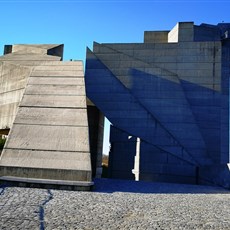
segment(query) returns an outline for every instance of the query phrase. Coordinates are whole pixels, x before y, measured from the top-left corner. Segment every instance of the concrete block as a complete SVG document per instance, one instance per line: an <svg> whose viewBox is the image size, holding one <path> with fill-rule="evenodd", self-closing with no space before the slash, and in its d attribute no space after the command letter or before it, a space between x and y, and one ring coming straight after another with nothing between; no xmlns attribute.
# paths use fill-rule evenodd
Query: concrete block
<svg viewBox="0 0 230 230"><path fill-rule="evenodd" d="M40 65L35 67L34 71L38 72L41 71L45 71L49 72L54 71L61 71L65 72L66 71L77 71L75 72L79 73L79 71L83 71L83 66L81 62L80 61L79 65L78 62L56 62L51 63L49 62L45 65ZM74 64L76 63L77 63L78 64Z"/></svg>
<svg viewBox="0 0 230 230"><path fill-rule="evenodd" d="M73 66L78 67L80 68L81 66L83 71L83 61L81 60L75 60L73 61L61 61L63 62L57 61L52 61L46 62L42 65L45 66L46 66L46 65L51 67L52 66L60 66L58 67L62 66L64 67L71 66L69 67ZM41 67L38 67L37 65L36 69L37 67L39 68Z"/></svg>
<svg viewBox="0 0 230 230"><path fill-rule="evenodd" d="M20 107L17 112L17 116L14 122L16 124L21 124L52 125L73 126L83 126L87 127L88 125L86 108L84 109L74 109L52 108L24 107Z"/></svg>
<svg viewBox="0 0 230 230"><path fill-rule="evenodd" d="M72 77L76 76L80 76L83 77L84 75L82 70L75 70L77 71L73 70L61 71L55 70L47 71L43 70L39 71L40 70L36 70L31 73L31 76L56 76L54 77L61 76L61 77L68 76Z"/></svg>
<svg viewBox="0 0 230 230"><path fill-rule="evenodd" d="M38 85L40 86L34 85L29 85L26 87L25 94L26 95L57 95L70 96L68 95L77 96L84 96L85 94L85 88L84 86L70 85Z"/></svg>
<svg viewBox="0 0 230 230"><path fill-rule="evenodd" d="M163 43L167 42L168 38L168 32L170 31L145 31L144 34L144 43Z"/></svg>
<svg viewBox="0 0 230 230"><path fill-rule="evenodd" d="M3 156L1 160L0 165L11 167L24 167L37 168L44 169L42 168L53 169L78 170L87 171L91 170L90 158L90 154L85 152L69 152L47 151L28 150L18 149L5 149Z"/></svg>
<svg viewBox="0 0 230 230"><path fill-rule="evenodd" d="M67 181L67 183L71 185L71 181L74 186L74 182L83 181L88 182L92 182L91 171L83 171L75 169L76 170L55 169L43 168L15 167L10 167L0 166L0 173L1 177L7 178L8 177L14 177L13 180L17 182L18 181L20 182L23 177L24 181L28 181L29 182L38 179L45 180L43 181L48 180L48 184L52 179L52 185L57 185L57 187L63 185ZM37 181L36 183L43 183L41 182ZM87 183L86 186L90 186Z"/></svg>
<svg viewBox="0 0 230 230"><path fill-rule="evenodd" d="M74 85L83 86L84 84L84 79L82 78L78 78L60 77L30 77L28 81L28 84L31 85L50 85Z"/></svg>
<svg viewBox="0 0 230 230"><path fill-rule="evenodd" d="M14 45L12 48L12 53L24 53L22 54L29 53L40 54L44 55L47 54L47 49L40 47L27 46L21 45Z"/></svg>
<svg viewBox="0 0 230 230"><path fill-rule="evenodd" d="M17 53L11 53L13 54L8 54L0 57L0 60L5 61L9 61L7 62L13 63L14 61L18 62L19 61L37 61L35 62L39 61L43 62L48 61L60 61L62 57L54 56L39 54L35 54L31 53L26 55L25 54Z"/></svg>
<svg viewBox="0 0 230 230"><path fill-rule="evenodd" d="M21 103L20 106L42 107L47 107L60 108L58 107L65 108L86 108L86 100L85 96L77 96L69 95L65 96L61 95L24 95Z"/></svg>
<svg viewBox="0 0 230 230"><path fill-rule="evenodd" d="M4 148L10 148L34 150L41 150L62 151L78 151L89 152L88 127L61 126L33 125L19 124L15 124L11 131L10 136Z"/></svg>

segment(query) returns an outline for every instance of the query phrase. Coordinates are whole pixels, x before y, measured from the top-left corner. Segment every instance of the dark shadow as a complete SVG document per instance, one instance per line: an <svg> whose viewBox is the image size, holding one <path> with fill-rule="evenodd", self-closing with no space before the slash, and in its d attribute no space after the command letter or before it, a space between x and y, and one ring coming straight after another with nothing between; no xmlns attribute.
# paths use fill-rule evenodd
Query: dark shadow
<svg viewBox="0 0 230 230"><path fill-rule="evenodd" d="M141 140L158 148L164 152L169 153L187 162L196 166L210 165L228 162L229 151L226 151L228 146L228 129L222 129L223 125L228 125L228 96L219 91L218 82L215 84L214 78L209 83L210 85L204 85L207 79L204 77L202 85L198 80L194 79L190 82L179 79L175 76L170 74L165 76L150 74L131 67L123 79L116 77L92 52L88 51L87 56L85 81L86 79L86 91L88 96L110 121L116 127L134 136L142 138ZM179 162L175 159L167 159L169 163L165 162L166 170L162 167L156 171L152 170L152 157L147 165L149 174L174 174L183 176L186 172L190 177L186 164L182 163L184 167L178 168ZM108 188L104 187L106 191L123 191L127 188L127 192L148 192L150 188L136 188L136 184L130 186L123 183L118 185L108 184ZM179 188L172 186L161 186L157 192L178 192ZM209 176L209 180L216 184L219 179L219 172L215 171L214 178ZM99 192L102 185L95 183L95 189ZM192 192L194 187L187 189L184 190L189 193ZM228 88L229 84L222 85L220 89ZM162 161L162 154L159 152L159 161ZM207 192L211 190L201 187L205 189L199 192ZM175 165L178 169L176 172L171 165ZM196 174L196 180L201 176ZM229 176L225 178L229 182ZM155 192L155 188L149 192Z"/></svg>
<svg viewBox="0 0 230 230"><path fill-rule="evenodd" d="M94 181L94 185L93 192L106 193L122 192L133 193L157 194L161 193L162 194L230 194L230 191L221 187L212 186L196 185L181 184L165 183L148 182L138 181L125 180L109 179L99 179L95 178Z"/></svg>

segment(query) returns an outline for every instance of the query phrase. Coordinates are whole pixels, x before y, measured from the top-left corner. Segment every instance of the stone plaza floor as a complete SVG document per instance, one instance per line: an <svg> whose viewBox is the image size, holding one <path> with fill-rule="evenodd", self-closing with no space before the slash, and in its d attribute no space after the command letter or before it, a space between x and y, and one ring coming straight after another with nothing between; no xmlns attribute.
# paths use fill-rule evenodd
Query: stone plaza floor
<svg viewBox="0 0 230 230"><path fill-rule="evenodd" d="M187 185L160 183L153 183L106 179L96 179L93 192L85 192L42 189L5 186L1 185L0 190L0 229L29 229L33 230L52 229L101 229L105 230L110 229L194 229L230 229L230 191L218 187Z"/></svg>

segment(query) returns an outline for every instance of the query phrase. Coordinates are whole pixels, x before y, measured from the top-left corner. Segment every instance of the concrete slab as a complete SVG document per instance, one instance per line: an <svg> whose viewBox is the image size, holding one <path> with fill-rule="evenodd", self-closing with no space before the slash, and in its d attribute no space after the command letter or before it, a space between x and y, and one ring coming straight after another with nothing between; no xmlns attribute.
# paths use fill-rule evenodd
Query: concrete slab
<svg viewBox="0 0 230 230"><path fill-rule="evenodd" d="M41 107L64 108L85 108L86 106L86 100L85 96L76 96L70 95L66 96L58 95L25 95L23 96L23 100L20 105L21 106L37 107Z"/></svg>
<svg viewBox="0 0 230 230"><path fill-rule="evenodd" d="M25 91L25 95L61 95L66 96L64 95L80 96L84 96L85 94L85 88L84 86L72 85L52 85L48 84L46 85L29 85L27 86Z"/></svg>
<svg viewBox="0 0 230 230"><path fill-rule="evenodd" d="M88 153L82 152L67 152L61 151L63 152L53 151L44 151L15 149L6 149L4 155L5 156L1 159L0 166L2 165L12 167L25 167L36 168L59 169L64 168L67 170L76 170L76 169L80 170L91 171L90 157Z"/></svg>
<svg viewBox="0 0 230 230"><path fill-rule="evenodd" d="M33 76L62 76L60 77L67 76L79 76L83 77L84 75L82 70L75 70L77 71L73 70L59 71L52 70L48 71L43 70L39 71L32 71L34 72L30 75Z"/></svg>
<svg viewBox="0 0 230 230"><path fill-rule="evenodd" d="M25 149L62 151L78 151L89 152L88 127L63 126L41 125L17 124L16 123L10 133L10 136L8 140L5 145L6 149L10 148L17 149ZM3 153L4 156L4 150Z"/></svg>
<svg viewBox="0 0 230 230"><path fill-rule="evenodd" d="M62 46L52 45L40 45L36 46L32 45L20 45L5 49L9 54L5 55L1 64L1 79L3 79L1 88L4 92L0 99L0 112L2 108L9 116L11 110L12 119L7 118L6 122L2 116L0 116L0 121L5 124L10 121L14 123L11 129L0 160L0 175L1 179L7 181L11 180L19 184L42 184L60 186L70 186L82 190L89 190L92 185L92 176L89 141L89 135L87 113L83 65L82 61L70 62L63 63L59 61L62 57ZM15 100L16 96L21 98Z"/></svg>
<svg viewBox="0 0 230 230"><path fill-rule="evenodd" d="M84 85L84 78L80 78L62 77L30 77L28 83L29 85L33 85L33 84L37 85L38 84L55 85L77 85L79 86Z"/></svg>
<svg viewBox="0 0 230 230"><path fill-rule="evenodd" d="M21 183L32 184L33 186L31 187L37 187L33 184L46 184L50 186L48 187L52 187L51 185L70 186L74 186L78 187L73 190L79 190L86 191L91 189L86 187L90 187L94 185L94 182L80 181L55 180L47 179L28 178L22 177L2 176L4 177L0 177L1 182L2 181L13 182L18 181L16 182ZM79 187L82 187L80 190ZM58 188L57 186L56 188ZM66 188L65 186L64 188Z"/></svg>
<svg viewBox="0 0 230 230"><path fill-rule="evenodd" d="M16 124L32 124L49 125L70 126L83 126L87 127L88 125L86 108L84 109L71 109L65 108L67 109L59 108L52 108L24 107L20 107L17 112L17 116L14 122Z"/></svg>

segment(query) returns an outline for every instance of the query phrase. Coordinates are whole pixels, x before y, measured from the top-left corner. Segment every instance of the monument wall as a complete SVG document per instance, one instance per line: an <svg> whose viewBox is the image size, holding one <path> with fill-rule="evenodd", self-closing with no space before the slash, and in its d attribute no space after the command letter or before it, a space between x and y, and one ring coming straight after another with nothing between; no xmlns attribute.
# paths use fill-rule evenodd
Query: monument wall
<svg viewBox="0 0 230 230"><path fill-rule="evenodd" d="M220 184L228 188L230 184L229 170L227 166L229 162L229 84L228 80L229 72L229 39L227 35L230 28L230 24L223 23L216 25L202 24L198 27L191 22L180 22L170 31L145 31L144 43L94 43L93 51L88 49L85 74L87 95L90 99L105 115L110 121L114 127L129 135L141 139L140 164L140 179L156 181L191 183L211 183ZM120 145L116 143L112 155L124 162L129 160L128 141L126 145ZM119 160L110 162L111 177L124 178L124 175L119 176L119 166L123 170L123 166L119 165ZM225 182L221 181L217 168L224 170ZM207 172L215 168L214 172L210 177ZM127 167L127 176L131 168Z"/></svg>
<svg viewBox="0 0 230 230"><path fill-rule="evenodd" d="M30 183L57 184L83 187L88 190L92 184L92 177L98 177L101 173L101 165L104 119L105 115L112 124L110 140L111 146L109 165L109 174L111 178L130 179L139 178L140 180L164 182L214 184L230 188L229 153L229 118L230 24L222 23L215 25L202 24L198 26L191 22L180 22L170 31L145 31L143 43L94 43L93 50L87 49L85 76L83 70L83 63L79 61L62 62L63 45L5 45L4 55L0 57L0 134L10 132L0 159L0 180L9 180Z"/></svg>
<svg viewBox="0 0 230 230"><path fill-rule="evenodd" d="M12 181L20 183L26 183L52 186L70 187L78 189L89 190L92 185L92 175L89 139L89 132L85 89L85 85L82 61L77 61L61 62L62 57L63 45L14 45L5 49L12 52L5 55L0 58L0 62L3 67L1 78L3 79L1 84L2 98L0 108L3 112L0 115L1 126L3 130L6 125L10 128L9 134L0 159L0 180ZM11 114L8 108L13 108Z"/></svg>

